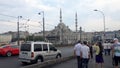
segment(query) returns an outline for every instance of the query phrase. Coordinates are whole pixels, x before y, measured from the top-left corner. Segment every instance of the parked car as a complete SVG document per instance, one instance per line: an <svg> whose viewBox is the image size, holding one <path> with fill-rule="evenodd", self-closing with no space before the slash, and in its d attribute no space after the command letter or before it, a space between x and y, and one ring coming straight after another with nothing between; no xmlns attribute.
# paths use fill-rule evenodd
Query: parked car
<svg viewBox="0 0 120 68"><path fill-rule="evenodd" d="M52 43L44 42L30 42L22 44L20 48L19 61L20 61L24 64L28 63L32 63L43 62L44 60L48 60L49 58L49 60L55 58L60 58L61 56L61 51L56 49L53 45Z"/></svg>
<svg viewBox="0 0 120 68"><path fill-rule="evenodd" d="M5 56L9 56L7 57L14 55L18 55L19 53L19 47L16 45L3 45L5 46L1 46L0 49L0 55Z"/></svg>

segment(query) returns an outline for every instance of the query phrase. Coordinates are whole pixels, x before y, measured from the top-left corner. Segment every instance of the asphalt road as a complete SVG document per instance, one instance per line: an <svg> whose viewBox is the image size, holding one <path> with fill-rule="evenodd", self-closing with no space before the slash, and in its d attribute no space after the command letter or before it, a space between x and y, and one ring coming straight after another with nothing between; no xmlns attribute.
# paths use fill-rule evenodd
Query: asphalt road
<svg viewBox="0 0 120 68"><path fill-rule="evenodd" d="M0 57L0 68L18 68L23 66L25 66L21 64L18 60L18 56L5 57L1 56ZM61 50L62 52L62 57L65 57L73 55L73 47L58 47L57 49Z"/></svg>
<svg viewBox="0 0 120 68"><path fill-rule="evenodd" d="M77 68L77 63L76 59L71 59L71 60L64 62L60 64L59 64L49 67L46 68ZM113 68L112 61L112 57L110 56L104 56L104 61L103 68ZM95 68L95 58L89 60L89 66L88 64L89 67L87 68ZM97 67L100 68L100 65ZM119 65L119 67L120 67L120 66Z"/></svg>

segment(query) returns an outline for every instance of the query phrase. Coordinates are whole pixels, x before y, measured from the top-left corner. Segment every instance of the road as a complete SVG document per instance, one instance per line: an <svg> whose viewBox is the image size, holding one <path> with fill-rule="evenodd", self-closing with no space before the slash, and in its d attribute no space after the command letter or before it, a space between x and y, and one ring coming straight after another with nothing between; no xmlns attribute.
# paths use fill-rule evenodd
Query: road
<svg viewBox="0 0 120 68"><path fill-rule="evenodd" d="M18 68L23 66L25 66L21 64L18 60L18 56L4 57L0 56L0 68ZM73 55L73 47L58 47L57 49L61 50L62 52L62 57L65 57Z"/></svg>
<svg viewBox="0 0 120 68"><path fill-rule="evenodd" d="M76 59L74 59L67 61L53 66L49 67L46 68L77 68L77 63ZM111 57L112 58L111 56L104 56L104 66L103 64L104 67L102 68L113 68L112 61ZM89 62L89 66L88 64L89 68L95 68L95 57L94 59L90 59ZM99 67L97 68L100 68L100 64Z"/></svg>

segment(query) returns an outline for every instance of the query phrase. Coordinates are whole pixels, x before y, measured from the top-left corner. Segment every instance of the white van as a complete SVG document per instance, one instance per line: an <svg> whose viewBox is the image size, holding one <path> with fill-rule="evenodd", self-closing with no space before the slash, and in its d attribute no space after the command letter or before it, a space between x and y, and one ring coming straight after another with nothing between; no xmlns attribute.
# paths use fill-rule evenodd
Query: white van
<svg viewBox="0 0 120 68"><path fill-rule="evenodd" d="M61 56L61 51L56 49L53 45L52 43L44 42L29 42L25 43L20 46L19 61L20 61L25 64L28 63L32 63L43 62L44 60L56 58L60 58Z"/></svg>

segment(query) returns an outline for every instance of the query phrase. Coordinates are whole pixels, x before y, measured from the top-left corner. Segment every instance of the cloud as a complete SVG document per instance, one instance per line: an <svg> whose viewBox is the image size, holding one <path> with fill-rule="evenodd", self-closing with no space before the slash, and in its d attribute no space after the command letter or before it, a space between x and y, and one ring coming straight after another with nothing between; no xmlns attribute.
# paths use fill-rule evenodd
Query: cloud
<svg viewBox="0 0 120 68"><path fill-rule="evenodd" d="M40 9L38 10L45 11L50 11L56 9L48 4L45 5L42 0L37 1L39 0L25 0L26 4L33 8Z"/></svg>
<svg viewBox="0 0 120 68"><path fill-rule="evenodd" d="M75 14L77 11L78 17L78 27L82 26L85 31L91 31L95 30L102 31L103 29L103 23L101 23L103 18L102 19L102 15L98 12L95 12L92 10L97 9L103 11L105 15L106 19L106 26L108 29L109 30L118 30L119 28L120 14L119 11L120 13L119 5L120 7L120 0L74 0L76 1L68 0L9 0L0 0L0 14L4 14L17 17L17 16L21 15L24 17L22 18L31 19L31 22L29 22L30 25L39 26L41 26L41 27L35 27L31 26L30 29L31 33L32 32L42 31L42 16L43 17L42 15L38 15L38 12L43 11L45 12L45 22L46 30L49 30L54 28L55 25L56 27L59 22L59 14L60 8L62 9L63 21L66 25L70 27L70 29L75 30ZM0 16L0 19L13 21L15 22L18 20L16 19L3 16ZM7 22L6 23L8 24L3 24L1 25L7 26L7 25L11 25L11 29L12 31L12 27L16 27L16 24L11 24ZM38 23L40 20L41 24ZM7 31L7 29L3 31ZM0 29L0 31L2 30L4 29ZM25 23L25 21L22 22ZM0 23L1 24L1 21Z"/></svg>
<svg viewBox="0 0 120 68"><path fill-rule="evenodd" d="M104 30L104 26L103 19L93 19L89 18L91 19L86 20L85 23L84 23L81 25L84 30L89 32L92 31L103 31ZM105 27L106 31L108 31L119 30L119 26L120 26L119 22L114 20L110 18L107 18L105 22Z"/></svg>
<svg viewBox="0 0 120 68"><path fill-rule="evenodd" d="M106 28L108 28L108 30L119 30L120 29L119 25L120 27L120 22L111 18L112 17L108 17L106 20Z"/></svg>

